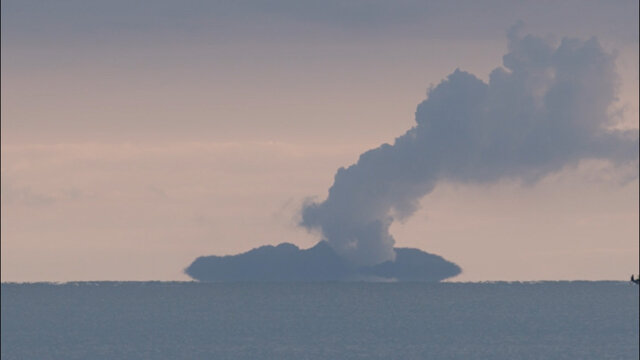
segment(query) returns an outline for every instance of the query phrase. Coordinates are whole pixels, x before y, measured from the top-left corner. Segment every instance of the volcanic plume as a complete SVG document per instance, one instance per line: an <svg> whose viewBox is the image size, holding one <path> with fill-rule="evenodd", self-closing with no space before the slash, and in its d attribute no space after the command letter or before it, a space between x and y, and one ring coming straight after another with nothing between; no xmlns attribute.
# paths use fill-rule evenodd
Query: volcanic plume
<svg viewBox="0 0 640 360"><path fill-rule="evenodd" d="M503 58L503 66L491 71L488 83L467 72L457 69L439 84L428 91L427 99L418 105L415 117L416 124L392 143L364 152L355 164L338 170L325 201L308 203L303 207L301 225L307 228L320 230L324 239L340 255L357 266L369 266L395 259L394 239L388 231L393 221L411 216L417 209L419 200L430 193L440 181L481 184L508 178L534 183L544 176L585 159L605 159L617 165L638 159L638 130L611 130L611 109L616 99L618 83L614 56L604 50L596 39L583 40L567 38L556 44L535 36L521 34L521 26L517 25L508 31L508 52Z"/></svg>

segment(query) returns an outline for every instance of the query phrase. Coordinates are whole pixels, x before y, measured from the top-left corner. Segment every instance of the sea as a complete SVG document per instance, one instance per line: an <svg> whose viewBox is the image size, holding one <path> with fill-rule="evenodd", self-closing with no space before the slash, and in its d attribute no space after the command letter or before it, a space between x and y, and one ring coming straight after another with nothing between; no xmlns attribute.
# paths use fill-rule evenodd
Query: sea
<svg viewBox="0 0 640 360"><path fill-rule="evenodd" d="M330 283L209 283L187 282L102 282L1 284L1 356L3 360L26 359L331 359L639 359L639 287L629 282L580 282L402 283L340 282Z"/></svg>

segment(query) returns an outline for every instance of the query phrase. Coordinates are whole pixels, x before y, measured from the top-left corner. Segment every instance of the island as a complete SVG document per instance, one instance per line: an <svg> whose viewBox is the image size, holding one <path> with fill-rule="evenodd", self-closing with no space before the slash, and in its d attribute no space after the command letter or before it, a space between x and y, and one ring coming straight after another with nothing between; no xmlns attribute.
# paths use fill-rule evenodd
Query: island
<svg viewBox="0 0 640 360"><path fill-rule="evenodd" d="M298 281L302 282L331 281L406 281L437 282L456 276L462 272L459 266L436 255L412 248L395 248L396 257L394 261L389 261L366 267L357 267L350 264L337 254L324 240L310 249L301 249L290 243L283 243L276 246L269 245L256 248L242 254L226 256L205 256L199 257L185 269L185 273L193 279L203 282L285 282Z"/></svg>

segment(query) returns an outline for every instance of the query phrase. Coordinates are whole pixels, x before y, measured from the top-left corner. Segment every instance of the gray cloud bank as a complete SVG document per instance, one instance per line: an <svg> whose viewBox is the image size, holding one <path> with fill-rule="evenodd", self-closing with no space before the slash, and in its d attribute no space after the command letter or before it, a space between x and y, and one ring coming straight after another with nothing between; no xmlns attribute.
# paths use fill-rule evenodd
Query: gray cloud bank
<svg viewBox="0 0 640 360"><path fill-rule="evenodd" d="M541 38L521 33L521 25L516 25L508 31L508 52L503 58L503 67L496 68L490 75L488 83L467 72L457 70L436 86L429 90L427 99L417 106L416 125L394 141L393 145L385 144L362 154L356 164L338 170L326 201L308 203L303 207L301 225L309 229L320 230L324 239L342 256L358 266L375 265L395 258L394 239L388 231L393 220L406 218L416 211L420 199L432 191L439 181L452 181L464 183L491 183L507 178L534 183L542 177L585 159L604 159L616 164L638 161L638 130L612 130L612 107L617 95L618 79L613 55L605 52L596 39L582 40L567 38L556 44Z"/></svg>

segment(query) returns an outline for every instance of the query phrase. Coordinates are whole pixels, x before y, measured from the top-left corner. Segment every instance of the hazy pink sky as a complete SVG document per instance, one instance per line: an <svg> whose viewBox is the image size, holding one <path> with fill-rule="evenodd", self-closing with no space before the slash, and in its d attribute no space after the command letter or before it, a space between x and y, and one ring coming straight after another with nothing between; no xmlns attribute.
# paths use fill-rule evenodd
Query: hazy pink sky
<svg viewBox="0 0 640 360"><path fill-rule="evenodd" d="M2 281L141 280L186 280L181 271L198 255L238 253L260 245L290 242L308 248L320 239L296 225L303 200L310 196L325 199L337 168L354 163L362 152L398 137L413 125L416 105L426 98L427 87L436 84L458 67L486 80L490 71L501 65L507 47L506 30L521 19L527 32L557 40L565 36L597 37L607 51L615 51L621 82L614 117L622 128L638 128L638 1L544 1L394 2L393 6L381 1L307 2L280 0L272 2L230 2L226 3L105 1L2 1L2 192L1 197ZM638 268L638 167L616 168L606 162L589 160L551 175L533 186L506 181L487 186L444 183L421 201L421 209L404 223L394 223L391 230L399 246L417 247L457 263L464 272L453 281L572 279L624 279Z"/></svg>

